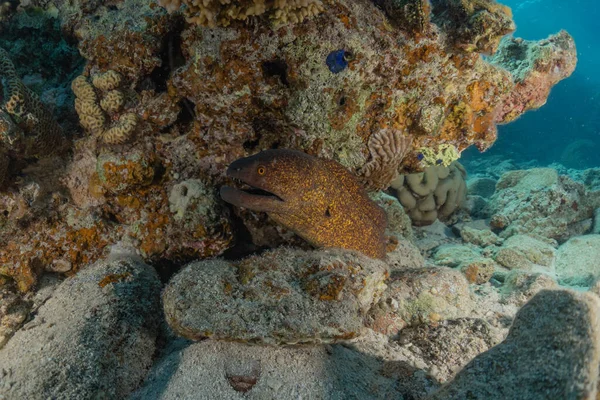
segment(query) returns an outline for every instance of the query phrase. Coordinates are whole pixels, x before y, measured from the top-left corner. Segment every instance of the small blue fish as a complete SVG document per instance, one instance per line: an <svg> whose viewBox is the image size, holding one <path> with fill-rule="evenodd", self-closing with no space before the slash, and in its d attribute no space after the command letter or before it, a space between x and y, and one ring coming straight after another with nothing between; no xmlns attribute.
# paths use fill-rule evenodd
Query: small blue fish
<svg viewBox="0 0 600 400"><path fill-rule="evenodd" d="M329 69L332 73L336 74L342 71L347 68L349 61L353 60L353 55L349 52L342 49L331 52L327 57L326 62Z"/></svg>
<svg viewBox="0 0 600 400"><path fill-rule="evenodd" d="M417 156L417 159L420 161L424 159L424 155L423 153L419 153Z"/></svg>

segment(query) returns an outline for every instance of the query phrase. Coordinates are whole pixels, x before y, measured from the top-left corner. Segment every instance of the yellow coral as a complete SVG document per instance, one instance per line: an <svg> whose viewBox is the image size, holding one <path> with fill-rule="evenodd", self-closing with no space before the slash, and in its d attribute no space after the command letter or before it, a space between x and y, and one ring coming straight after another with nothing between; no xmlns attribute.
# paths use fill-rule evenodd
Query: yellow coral
<svg viewBox="0 0 600 400"><path fill-rule="evenodd" d="M425 166L431 166L440 165L446 167L452 163L460 158L460 153L454 145L450 144L443 144L445 143L439 145L437 151L433 149L429 148L423 148L419 149L420 155L421 153L423 157L421 162Z"/></svg>
<svg viewBox="0 0 600 400"><path fill-rule="evenodd" d="M134 131L137 124L137 118L136 114L132 113L126 113L121 116L116 124L112 127L104 131L101 135L103 141L109 144L120 144L126 142L132 135Z"/></svg>
<svg viewBox="0 0 600 400"><path fill-rule="evenodd" d="M120 111L124 103L124 96L122 92L118 90L111 90L104 96L100 102L100 107L105 111L109 113L116 112Z"/></svg>
<svg viewBox="0 0 600 400"><path fill-rule="evenodd" d="M121 91L116 89L122 82L122 76L114 71L110 70L102 74L97 74L92 77L92 83L84 76L78 76L72 83L71 87L76 97L75 102L75 109L79 116L81 125L95 136L109 144L121 144L131 138L138 121L136 114L129 112L118 116L117 114L122 108L125 102L125 97ZM107 127L106 119L107 115L112 119L119 119L113 126Z"/></svg>
<svg viewBox="0 0 600 400"><path fill-rule="evenodd" d="M272 2L263 0L242 1L228 0L158 0L159 4L171 12L178 10L182 4L186 6L183 11L187 22L207 27L228 26L233 20L245 20L250 17L267 14L272 19L276 25L290 23L299 23L306 19L318 14L324 10L324 6L322 0L276 0Z"/></svg>
<svg viewBox="0 0 600 400"><path fill-rule="evenodd" d="M93 86L103 91L109 91L115 89L121 85L122 81L122 75L117 72L113 70L108 71L100 74L96 74L92 76L92 82Z"/></svg>

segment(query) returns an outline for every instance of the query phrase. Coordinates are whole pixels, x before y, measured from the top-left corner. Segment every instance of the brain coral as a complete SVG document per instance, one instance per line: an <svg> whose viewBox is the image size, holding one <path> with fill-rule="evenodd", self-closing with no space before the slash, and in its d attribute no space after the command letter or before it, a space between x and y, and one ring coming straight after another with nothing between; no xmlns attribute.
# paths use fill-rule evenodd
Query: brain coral
<svg viewBox="0 0 600 400"><path fill-rule="evenodd" d="M423 172L399 176L392 184L392 188L414 224L419 226L432 224L436 219L446 219L461 206L466 197L466 185L465 180L466 172L460 163L454 162L449 167L437 166L429 167Z"/></svg>

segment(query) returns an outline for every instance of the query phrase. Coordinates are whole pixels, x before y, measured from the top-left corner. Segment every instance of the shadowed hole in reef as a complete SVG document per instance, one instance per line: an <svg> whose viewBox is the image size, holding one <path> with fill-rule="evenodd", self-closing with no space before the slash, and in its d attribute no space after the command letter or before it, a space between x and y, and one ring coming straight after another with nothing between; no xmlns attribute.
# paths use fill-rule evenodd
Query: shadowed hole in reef
<svg viewBox="0 0 600 400"><path fill-rule="evenodd" d="M139 84L146 86L150 84L159 93L167 91L167 82L172 72L176 69L184 65L186 61L181 48L182 41L181 34L184 28L184 22L181 18L177 22L173 30L164 37L159 56L161 60L161 65L155 68L150 75L150 82L145 82L143 81Z"/></svg>
<svg viewBox="0 0 600 400"><path fill-rule="evenodd" d="M269 61L264 61L262 64L262 69L263 73L266 78L273 77L279 77L281 83L286 86L290 86L288 81L287 76L288 65L283 60L279 59Z"/></svg>
<svg viewBox="0 0 600 400"><path fill-rule="evenodd" d="M230 213L230 217L232 224L232 229L235 234L234 241L234 245L225 251L222 256L226 260L234 261L253 255L258 255L267 250L267 247L257 247L252 241L252 237L249 231L244 224L241 218L238 217L233 211L232 206L228 205Z"/></svg>
<svg viewBox="0 0 600 400"><path fill-rule="evenodd" d="M186 126L194 122L195 116L195 104L186 98L184 98L178 103L180 110L174 125L184 126L180 131L183 132L187 131ZM172 124L161 129L161 133L166 133L171 131Z"/></svg>

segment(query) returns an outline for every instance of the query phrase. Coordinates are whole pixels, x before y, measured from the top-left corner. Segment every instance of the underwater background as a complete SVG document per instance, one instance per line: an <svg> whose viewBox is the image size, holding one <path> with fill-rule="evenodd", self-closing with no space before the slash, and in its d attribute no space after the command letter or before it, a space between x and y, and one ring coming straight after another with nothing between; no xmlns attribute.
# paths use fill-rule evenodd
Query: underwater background
<svg viewBox="0 0 600 400"><path fill-rule="evenodd" d="M308 399L489 400L600 400L600 84L599 7L595 1L537 0L9 0L0 3L0 400L93 399L188 400Z"/></svg>
<svg viewBox="0 0 600 400"><path fill-rule="evenodd" d="M463 160L467 160L498 156L523 161L535 161L533 165L544 166L557 162L568 168L582 169L600 166L600 49L599 34L600 8L595 1L577 0L572 1L550 0L509 0L502 2L511 7L517 28L514 36L529 40L538 40L562 29L567 30L574 38L577 46L578 64L572 76L559 83L553 88L546 104L539 109L527 113L514 122L499 126L498 140L483 156L473 147L463 152Z"/></svg>

